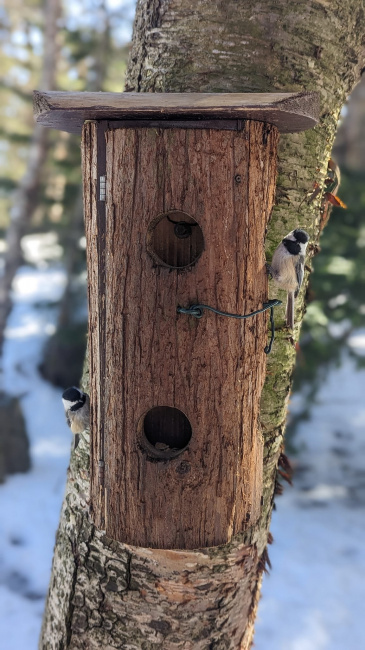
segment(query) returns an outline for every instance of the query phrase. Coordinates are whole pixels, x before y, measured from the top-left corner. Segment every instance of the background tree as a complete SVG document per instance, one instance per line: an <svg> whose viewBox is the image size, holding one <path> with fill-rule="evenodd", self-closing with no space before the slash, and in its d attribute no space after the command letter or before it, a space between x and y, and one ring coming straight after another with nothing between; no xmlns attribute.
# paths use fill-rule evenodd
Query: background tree
<svg viewBox="0 0 365 650"><path fill-rule="evenodd" d="M82 207L80 197L81 180L79 138L66 133L53 132L34 125L32 105L32 91L35 87L44 89L91 90L118 90L126 68L127 47L121 47L119 32L129 5L124 5L123 9L111 10L103 0L85 0L77 6L82 16L73 17L71 8L61 6L60 0L35 1L20 12L18 4L5 0L1 33L3 76L0 86L0 113L3 125L0 131L1 150L0 161L0 234L4 233L6 241L3 251L4 271L0 277L0 351L7 317L11 307L10 289L14 275L23 258L21 239L26 232L41 232L48 228L56 234L58 243L66 249L77 248L77 274L84 256L78 247L82 226L75 227L75 219L82 222ZM71 250L68 257L76 257Z"/></svg>
<svg viewBox="0 0 365 650"><path fill-rule="evenodd" d="M72 154L71 160L63 160L72 171L72 176L76 172L78 183L72 187L66 185L65 193L68 198L67 207L68 218L62 233L61 240L64 247L67 282L59 310L57 328L46 344L41 369L43 376L54 384L64 388L78 383L81 374L86 345L86 317L84 289L79 280L80 273L85 267L84 251L80 249L80 241L84 234L83 217L83 198L80 171L78 138L71 138L68 149L68 156ZM108 88L108 74L115 45L112 37L113 17L107 10L105 3L98 3L99 19L97 25L85 30L78 29L66 32L65 39L70 51L70 60L75 64L84 65L86 57L90 60L83 73L84 81L82 90L95 92ZM70 193L73 200L69 201Z"/></svg>
<svg viewBox="0 0 365 650"><path fill-rule="evenodd" d="M27 225L37 205L37 196L39 189L43 164L46 156L49 132L38 124L33 131L27 167L25 173L20 181L14 197L10 214L10 224L7 230L4 271L0 278L0 353L2 348L6 322L11 306L10 290L15 273L22 260L20 241L26 230ZM59 41L57 37L57 22L60 18L61 8L59 0L47 0L44 15L44 51L42 73L39 85L44 89L54 89L55 83Z"/></svg>
<svg viewBox="0 0 365 650"><path fill-rule="evenodd" d="M295 440L293 435L299 422L310 417L311 406L315 403L317 394L330 369L340 365L344 349L348 349L358 368L364 367L364 360L346 345L354 331L364 325L364 291L365 271L363 262L364 234L364 176L365 162L363 140L364 136L365 90L365 79L363 74L361 80L351 95L351 100L346 106L334 144L333 154L341 170L341 184L338 193L341 197L346 197L347 209L345 213L342 208L334 208L325 236L321 242L321 254L316 257L314 267L315 272L312 276L307 297L309 305L301 334L300 353L294 375L294 390L303 391L303 407L295 417L291 416L287 428L288 449L295 449Z"/></svg>
<svg viewBox="0 0 365 650"><path fill-rule="evenodd" d="M19 266L24 263L24 234L39 236L47 230L61 257L64 249L67 281L59 317L59 328L47 344L41 369L46 378L62 387L78 382L81 373L86 344L86 324L85 253L82 247L83 221L79 137L34 126L32 104L33 88L80 90L117 90L126 67L127 49L121 42L120 32L128 6L112 10L101 0L85 0L77 5L81 15L74 17L70 6L62 7L60 0L35 1L24 7L17 1L5 0L1 12L0 42L2 61L2 77L0 84L0 230L0 265L0 368L5 328L12 305L12 283ZM0 482L7 474L29 470L30 461L27 437L19 399L2 391L0 385L0 413L3 424L0 433Z"/></svg>
<svg viewBox="0 0 365 650"><path fill-rule="evenodd" d="M43 165L46 158L49 132L38 124L34 129L29 142L29 155L25 170L14 193L10 214L10 222L6 232L3 270L0 276L0 359L2 352L6 323L11 307L11 287L16 272L22 261L21 240L26 231L30 219L38 204L38 193L40 188ZM28 470L30 466L29 447L19 401L0 390L0 411L3 424L0 440L0 480L8 473ZM57 37L57 24L61 11L59 0L47 0L44 10L44 52L40 83L42 88L54 88L59 41ZM17 143L27 141L26 132L15 133L18 127L14 127L14 134L9 138ZM22 45L30 47L31 37L25 32ZM10 85L2 89L2 96L6 95L15 88ZM19 34L14 26L23 19L18 18L13 23L16 44ZM8 188L14 185L9 178ZM9 66L9 79L13 69ZM22 18L27 21L29 14Z"/></svg>
<svg viewBox="0 0 365 650"><path fill-rule="evenodd" d="M250 648L261 575L267 561L267 543L271 541L268 530L277 475L277 463L282 461L283 433L297 338L304 309L303 294L298 303L294 340L281 326L269 365L263 396L261 418L265 441L264 482L264 503L260 521L243 535L239 535L227 546L195 552L162 552L129 547L109 540L91 525L87 509L88 489L88 441L86 435L73 458L56 546L51 584L40 648L152 647L191 648ZM146 91L254 92L319 90L321 94L321 123L314 129L306 133L283 137L281 141L277 201L267 237L268 258L284 234L299 224L311 233L313 255L320 235L320 197L308 203L315 182L322 186L342 104L359 78L364 62L364 9L362 0L353 0L345 5L339 2L294 2L290 6L283 0L274 3L200 2L192 9L189 0L151 0L138 2L132 50L127 78L127 90Z"/></svg>

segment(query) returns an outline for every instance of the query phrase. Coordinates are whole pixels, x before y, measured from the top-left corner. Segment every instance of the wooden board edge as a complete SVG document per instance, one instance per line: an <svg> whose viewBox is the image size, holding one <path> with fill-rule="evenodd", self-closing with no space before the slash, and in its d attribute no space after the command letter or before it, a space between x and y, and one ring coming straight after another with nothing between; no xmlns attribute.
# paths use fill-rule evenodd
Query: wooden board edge
<svg viewBox="0 0 365 650"><path fill-rule="evenodd" d="M83 123L88 120L123 120L136 119L143 120L160 119L162 128L171 119L179 119L198 121L202 119L215 120L219 129L219 123L228 119L247 119L275 124L281 133L296 132L311 128L316 125L319 119L319 96L318 92L280 93L272 93L273 101L267 102L268 93L262 93L263 99L261 103L256 99L260 94L196 93L70 93L52 91L46 92L34 91L34 114L37 122L48 128L55 128L72 133L81 133ZM210 107L199 105L199 96L212 98ZM136 95L144 99L133 105L131 99ZM171 106L171 96L177 99ZM191 106L187 103L191 96ZM158 95L158 104L154 97ZM229 105L229 97L233 98ZM241 97L242 105L238 105ZM252 102L246 103L252 97Z"/></svg>

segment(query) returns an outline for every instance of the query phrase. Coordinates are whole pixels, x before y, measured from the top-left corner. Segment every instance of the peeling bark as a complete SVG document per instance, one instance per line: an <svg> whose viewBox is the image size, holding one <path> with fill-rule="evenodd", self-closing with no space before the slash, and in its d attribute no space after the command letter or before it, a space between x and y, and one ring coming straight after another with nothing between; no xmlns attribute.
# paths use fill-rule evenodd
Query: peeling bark
<svg viewBox="0 0 365 650"><path fill-rule="evenodd" d="M147 550L112 542L91 526L86 507L88 496L88 445L86 436L73 457L56 549L50 592L40 648L124 648L133 649L166 648L247 649L251 646L262 571L267 560L266 548L275 484L295 355L293 342L298 336L303 312L307 277L297 303L296 326L293 339L283 324L283 312L273 353L270 357L261 408L261 419L264 435L264 504L260 520L243 534L237 535L229 545L188 552ZM305 133L281 137L277 202L267 235L268 259L281 237L298 224L310 232L313 245L319 241L320 198L308 206L305 196L312 191L314 181L323 182L342 104L358 79L364 63L364 8L361 0L333 1L267 2L223 0L219 2L200 0L193 7L190 0L139 0L127 81L127 90L150 91L201 91L250 92L320 90L322 113L319 126Z"/></svg>

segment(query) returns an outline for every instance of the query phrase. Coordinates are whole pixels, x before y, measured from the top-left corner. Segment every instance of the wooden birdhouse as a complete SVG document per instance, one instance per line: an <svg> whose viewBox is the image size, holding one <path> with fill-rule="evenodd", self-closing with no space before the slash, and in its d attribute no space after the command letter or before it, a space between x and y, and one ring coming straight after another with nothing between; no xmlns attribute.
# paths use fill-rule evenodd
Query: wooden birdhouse
<svg viewBox="0 0 365 650"><path fill-rule="evenodd" d="M36 92L35 101L37 121L43 125L82 134L85 224L87 241L91 399L91 500L93 521L112 538L135 546L189 549L224 544L258 519L261 507L263 442L258 419L268 343L268 306L268 287L264 250L265 233L273 205L279 132L297 132L315 126L319 104L315 93L257 94L136 94ZM203 306L238 315L257 314L244 320L215 313Z"/></svg>

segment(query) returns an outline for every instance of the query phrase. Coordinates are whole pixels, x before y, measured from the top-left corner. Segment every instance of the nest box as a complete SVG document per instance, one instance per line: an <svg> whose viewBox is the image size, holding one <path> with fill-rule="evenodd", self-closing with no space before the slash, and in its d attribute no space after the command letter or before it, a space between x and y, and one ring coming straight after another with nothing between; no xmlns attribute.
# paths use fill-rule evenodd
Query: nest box
<svg viewBox="0 0 365 650"><path fill-rule="evenodd" d="M71 93L35 92L36 121L44 125L82 134L84 201L88 270L91 425L91 504L94 523L110 537L129 544L147 547L188 549L224 544L257 520L261 510L263 442L258 419L260 398L265 375L265 350L268 334L268 312L241 321L206 311L200 319L178 310L199 303L227 312L244 315L261 308L267 299L268 289L264 250L265 233L274 200L278 133L300 131L316 125L319 99L315 93L255 94Z"/></svg>

